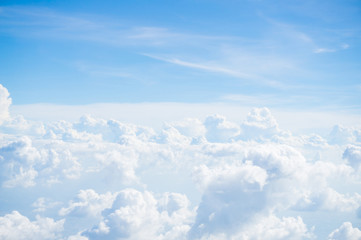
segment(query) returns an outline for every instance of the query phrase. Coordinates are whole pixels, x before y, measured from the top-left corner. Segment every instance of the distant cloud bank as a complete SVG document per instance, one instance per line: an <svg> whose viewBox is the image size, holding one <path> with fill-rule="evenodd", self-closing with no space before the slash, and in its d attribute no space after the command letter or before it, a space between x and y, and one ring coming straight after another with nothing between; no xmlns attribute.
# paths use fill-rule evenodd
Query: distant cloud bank
<svg viewBox="0 0 361 240"><path fill-rule="evenodd" d="M210 115L204 119L186 118L166 123L161 130L111 119L103 119L86 115L75 121L31 121L19 115L9 115L11 101L7 89L0 85L0 177L1 193L0 239L196 239L339 239L348 240L361 238L360 223L361 196L359 192L361 181L361 129L356 126L335 126L328 135L308 134L295 134L280 127L276 119L268 108L254 108L242 123L233 122L221 115ZM320 216L330 219L324 222Z"/></svg>

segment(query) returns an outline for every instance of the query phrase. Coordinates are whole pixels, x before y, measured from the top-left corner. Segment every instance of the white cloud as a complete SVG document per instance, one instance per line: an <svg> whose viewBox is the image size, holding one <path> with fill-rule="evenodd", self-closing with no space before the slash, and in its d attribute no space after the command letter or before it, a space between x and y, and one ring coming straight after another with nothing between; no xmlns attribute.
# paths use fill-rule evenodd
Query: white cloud
<svg viewBox="0 0 361 240"><path fill-rule="evenodd" d="M240 127L234 123L227 121L225 117L223 116L217 115L213 115L215 116L210 116L205 119L204 125L206 128L206 137L208 141L213 142L225 142L229 141L233 138L240 134Z"/></svg>
<svg viewBox="0 0 361 240"><path fill-rule="evenodd" d="M324 210L328 211L349 212L353 212L357 210L361 205L361 195L357 194L352 196L341 194L330 188L326 188L321 190L317 192L305 192L301 199L297 202L293 209L304 211L309 211Z"/></svg>
<svg viewBox="0 0 361 240"><path fill-rule="evenodd" d="M187 145L191 142L190 138L187 137L181 134L175 127L171 126L165 126L164 129L162 129L160 134L156 137L156 142L162 144L174 144L182 146L183 145Z"/></svg>
<svg viewBox="0 0 361 240"><path fill-rule="evenodd" d="M281 131L278 126L278 124L268 108L253 108L248 115L246 121L242 125L242 131L241 138L246 140L250 139L261 140L266 138L271 138L276 135L281 135Z"/></svg>
<svg viewBox="0 0 361 240"><path fill-rule="evenodd" d="M318 48L314 50L314 53L329 53L337 51L335 49L325 48Z"/></svg>
<svg viewBox="0 0 361 240"><path fill-rule="evenodd" d="M0 84L0 124L1 124L6 120L9 118L9 108L11 104L12 101L10 97L9 97L10 95L8 91L4 86Z"/></svg>
<svg viewBox="0 0 361 240"><path fill-rule="evenodd" d="M49 218L45 218L37 216L35 221L31 221L26 217L22 215L17 211L13 211L13 212L2 217L0 217L0 239L7 240L15 240L40 239L58 239L63 230L63 225L65 220L54 221L53 219Z"/></svg>
<svg viewBox="0 0 361 240"><path fill-rule="evenodd" d="M343 154L343 158L346 159L348 164L349 164L356 169L356 170L360 168L361 162L361 147L357 146L348 146L344 152Z"/></svg>
<svg viewBox="0 0 361 240"><path fill-rule="evenodd" d="M238 166L224 166L211 169L204 165L195 168L193 175L196 183L200 185L202 190L206 192L208 188L222 188L227 185L233 183L231 182L236 181L238 186L245 191L249 191L256 190L260 191L266 183L268 177L266 171L260 167L247 164Z"/></svg>
<svg viewBox="0 0 361 240"><path fill-rule="evenodd" d="M87 237L83 236L81 236L81 233L77 233L79 234L73 235L68 237L67 240L89 240Z"/></svg>
<svg viewBox="0 0 361 240"><path fill-rule="evenodd" d="M50 142L38 148L34 146L34 143L29 137L22 137L17 140L8 143L0 148L0 163L2 167L1 175L2 185L9 188L20 186L27 187L31 187L36 185L37 181L39 181L43 184L50 184L57 181L62 178L74 179L79 177L81 167L68 149L66 144L57 142Z"/></svg>
<svg viewBox="0 0 361 240"><path fill-rule="evenodd" d="M22 137L20 140L10 143L0 148L0 157L2 172L1 176L2 182L2 187L10 187L21 186L27 187L35 185L34 181L38 174L38 172L34 169L34 165L41 157L41 155L37 149L33 147L30 138L26 137Z"/></svg>
<svg viewBox="0 0 361 240"><path fill-rule="evenodd" d="M196 62L181 60L177 58L171 58L159 56L148 54L142 54L145 56L162 61L185 67L202 70L209 72L218 73L238 78L245 82L252 83L261 83L273 87L284 88L284 85L280 82L268 79L252 69L252 65L251 65L244 59L240 59L238 55L238 58L234 60L236 62L241 60L244 64L250 68L245 68L244 66L240 66L238 62L236 66L230 68L229 65L231 65L227 62L227 67L224 66L226 63L219 62L217 63L212 62L210 63L206 61L200 63ZM261 57L250 54L249 58L255 58L251 60L264 61L265 57ZM241 51L243 56L245 54L244 51ZM264 65L267 65L267 62L265 60ZM227 56L233 60L232 56ZM283 62L281 65L285 67ZM231 50L236 50L235 48Z"/></svg>
<svg viewBox="0 0 361 240"><path fill-rule="evenodd" d="M356 127L335 127L329 136L318 134L297 134L283 130L268 108L256 108L251 110L245 120L235 118L231 120L221 115L207 115L167 122L158 130L113 119L108 120L86 115L75 121L35 122L20 116L8 118L1 127L0 166L1 193L5 196L1 203L5 204L15 191L33 192L28 199L23 199L17 210L41 214L52 219L65 218L63 239L102 239L107 238L140 239L250 239L301 239L313 236L307 226L307 218L302 219L302 215L311 215L320 212L336 212L351 216L361 206L361 196L357 194L361 180L359 176L360 156L360 130ZM11 216L25 219L15 212Z"/></svg>
<svg viewBox="0 0 361 240"><path fill-rule="evenodd" d="M205 136L207 130L206 129L206 128L200 120L195 118L187 118L181 121L175 121L170 123L170 125L177 129L182 135L195 138Z"/></svg>
<svg viewBox="0 0 361 240"><path fill-rule="evenodd" d="M194 175L196 182L201 185L203 192L202 201L199 206L197 212L197 217L190 232L190 239L196 239L209 234L226 233L233 232L252 218L254 214L264 210L267 205L266 196L262 190L267 180L267 173L262 168L252 165L228 166L211 169L203 165L196 169Z"/></svg>
<svg viewBox="0 0 361 240"><path fill-rule="evenodd" d="M69 206L65 208L61 208L59 212L61 216L69 215L79 217L96 217L100 216L102 211L107 208L110 208L115 198L114 194L108 192L104 194L99 194L95 192L95 191L91 189L85 190L80 190L75 200L69 202Z"/></svg>
<svg viewBox="0 0 361 240"><path fill-rule="evenodd" d="M253 104L248 103L236 104L232 104L219 102L205 103L167 103L162 102L154 103L109 103L105 104L71 105L39 104L12 105L10 111L12 115L22 115L27 119L34 119L43 122L50 122L62 119L72 122L76 122L83 116L89 114L98 118L109 119L117 119L123 122L132 123L151 127L158 131L163 128L163 122L171 122L178 121L186 117L191 118L196 118L202 120L211 115L217 115L225 116L229 121L238 122L242 122L253 106L261 104ZM295 133L318 133L327 131L335 125L340 124L347 126L355 126L359 125L360 115L350 112L343 112L340 115L338 112L315 109L308 110L282 109L276 107L272 107L272 114L275 116L280 127L290 130ZM261 105L275 105L273 99Z"/></svg>
<svg viewBox="0 0 361 240"><path fill-rule="evenodd" d="M236 235L235 239L254 240L260 240L264 239L275 240L283 240L292 239L296 240L307 239L314 239L313 233L308 229L306 225L300 217L287 217L279 218L275 216L271 215L267 217L262 217L258 219L251 225L245 227L244 230L237 234Z"/></svg>
<svg viewBox="0 0 361 240"><path fill-rule="evenodd" d="M200 184L203 191L202 200L197 211L197 218L190 232L191 238L200 239L212 236L220 237L224 235L226 239L235 234L239 228L243 228L245 224L251 222L258 216L265 216L269 214L278 213L288 209L299 211L332 211L353 213L361 206L361 196L357 194L352 195L340 193L329 187L328 177L344 179L352 178L353 172L351 168L342 164L338 165L326 162L316 161L315 163L306 161L302 154L292 147L282 144L269 143L265 144L250 143L246 145L241 145L245 150L244 158L228 166L222 166L210 168L203 165L195 170L195 181ZM303 239L307 234L306 228L301 219L296 220L291 218L290 220L300 224L295 239ZM278 233L272 231L264 230L267 234L275 233L269 239L289 239L288 230L282 230ZM249 233L243 232L240 239L247 239ZM261 235L255 235L249 239L262 239ZM256 226L256 222L248 227L252 228Z"/></svg>
<svg viewBox="0 0 361 240"><path fill-rule="evenodd" d="M357 228L353 228L352 224L349 222L344 222L340 227L332 232L328 237L329 240L357 240L361 239L361 231Z"/></svg>
<svg viewBox="0 0 361 240"><path fill-rule="evenodd" d="M103 238L112 239L116 238L123 239L183 239L189 228L189 224L193 215L189 208L189 203L187 198L183 195L172 193L167 193L158 201L149 191L141 192L134 189L126 189L119 192L116 197L111 208L104 210L102 214L104 218L98 225L82 234L90 239L96 239Z"/></svg>
<svg viewBox="0 0 361 240"><path fill-rule="evenodd" d="M35 209L32 211L37 212L44 212L49 209L53 208L61 204L61 202L57 202L50 200L52 199L43 198L45 197L41 197L37 199L32 205Z"/></svg>
<svg viewBox="0 0 361 240"><path fill-rule="evenodd" d="M12 116L0 126L0 130L1 129L3 133L18 135L28 135L42 137L46 132L44 125L42 122L29 121L25 119L22 115L15 115L17 116Z"/></svg>

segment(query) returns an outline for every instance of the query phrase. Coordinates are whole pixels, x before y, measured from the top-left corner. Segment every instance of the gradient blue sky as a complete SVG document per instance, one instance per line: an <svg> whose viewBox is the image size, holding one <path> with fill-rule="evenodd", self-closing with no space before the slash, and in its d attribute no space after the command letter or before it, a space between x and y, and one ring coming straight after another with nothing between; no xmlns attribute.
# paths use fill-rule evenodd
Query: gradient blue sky
<svg viewBox="0 0 361 240"><path fill-rule="evenodd" d="M361 105L361 24L361 3L357 1L261 1L182 0L178 1L1 1L0 16L0 82L10 91L14 105L35 103L82 104L112 102L130 103L147 102L239 102L243 104L295 108L309 108L317 106L329 109L348 109L359 112Z"/></svg>

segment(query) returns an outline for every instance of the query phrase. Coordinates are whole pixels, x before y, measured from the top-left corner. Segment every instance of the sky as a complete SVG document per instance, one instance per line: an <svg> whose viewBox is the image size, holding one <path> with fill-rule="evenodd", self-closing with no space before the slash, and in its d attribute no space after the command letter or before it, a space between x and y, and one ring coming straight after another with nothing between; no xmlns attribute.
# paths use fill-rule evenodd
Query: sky
<svg viewBox="0 0 361 240"><path fill-rule="evenodd" d="M218 239L256 240L304 239L361 240L361 2L354 0L311 1L215 0L53 1L13 1L1 0L0 5L0 239L53 239L76 240L111 239L155 239L159 240Z"/></svg>
<svg viewBox="0 0 361 240"><path fill-rule="evenodd" d="M320 107L345 108L359 111L360 107L360 27L361 16L359 1L276 1L182 1L175 2L163 1L48 1L2 1L0 20L1 66L0 79L12 94L14 104L49 103L72 105L77 104L125 102L129 103L152 102L204 102L237 101L245 102L249 98L266 99L266 103L274 106L308 108L318 103Z"/></svg>

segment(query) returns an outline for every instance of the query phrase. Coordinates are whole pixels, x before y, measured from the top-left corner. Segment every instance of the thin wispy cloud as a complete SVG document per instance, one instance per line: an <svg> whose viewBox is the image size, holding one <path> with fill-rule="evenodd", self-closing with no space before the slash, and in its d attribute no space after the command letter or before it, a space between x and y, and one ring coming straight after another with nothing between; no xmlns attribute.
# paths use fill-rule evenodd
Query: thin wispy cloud
<svg viewBox="0 0 361 240"><path fill-rule="evenodd" d="M314 50L314 53L333 53L339 51L346 50L350 48L350 45L346 44L342 44L342 45L336 48L318 48Z"/></svg>
<svg viewBox="0 0 361 240"><path fill-rule="evenodd" d="M228 68L216 65L217 64L203 63L198 63L186 61L175 58L169 58L156 56L149 54L142 54L145 56L162 61L185 67L202 70L209 72L213 72L231 76L242 80L247 83L252 83L256 85L265 85L277 88L287 88L282 83L275 81L270 80L261 76L254 75L238 71Z"/></svg>
<svg viewBox="0 0 361 240"><path fill-rule="evenodd" d="M331 53L337 51L335 49L323 48L317 48L319 49L315 49L314 52L315 53Z"/></svg>

